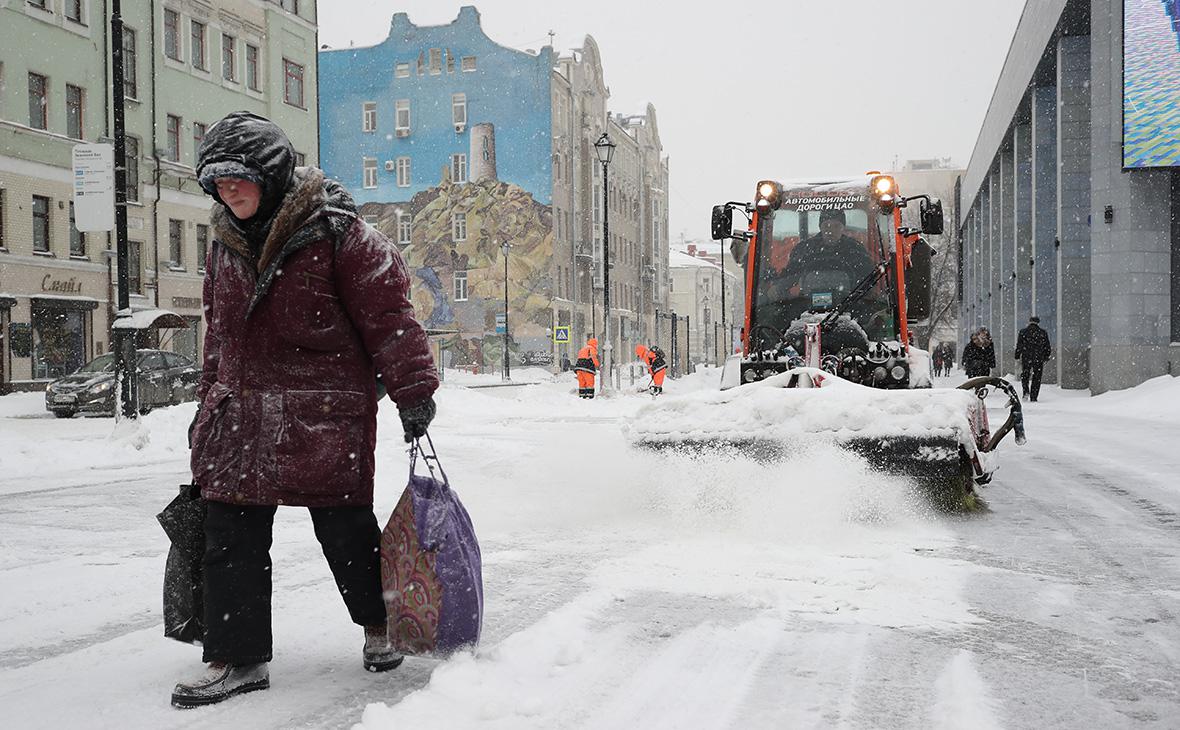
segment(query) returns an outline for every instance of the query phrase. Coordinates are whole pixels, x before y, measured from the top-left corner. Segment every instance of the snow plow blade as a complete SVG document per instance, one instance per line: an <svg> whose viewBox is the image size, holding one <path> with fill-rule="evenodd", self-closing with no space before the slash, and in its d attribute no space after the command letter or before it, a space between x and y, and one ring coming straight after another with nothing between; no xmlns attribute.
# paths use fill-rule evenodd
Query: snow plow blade
<svg viewBox="0 0 1180 730"><path fill-rule="evenodd" d="M974 507L973 485L987 483L992 472L990 454L980 449L978 410L983 403L975 389L936 389L886 390L862 386L813 368L798 368L764 380L723 391L701 392L665 398L640 410L634 422L627 427L627 436L635 447L695 454L735 450L756 459L775 460L788 458L807 449L812 444L831 443L859 456L875 471L908 477L935 493L936 501L954 507Z"/></svg>

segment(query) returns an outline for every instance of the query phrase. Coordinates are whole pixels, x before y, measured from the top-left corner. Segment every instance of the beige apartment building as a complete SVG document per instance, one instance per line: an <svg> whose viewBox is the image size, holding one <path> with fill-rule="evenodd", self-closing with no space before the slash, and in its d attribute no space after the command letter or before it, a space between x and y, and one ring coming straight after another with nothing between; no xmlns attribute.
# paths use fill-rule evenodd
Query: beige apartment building
<svg viewBox="0 0 1180 730"><path fill-rule="evenodd" d="M203 334L201 302L204 257L210 240L209 201L193 177L197 150L209 126L230 111L245 109L273 119L289 133L303 164L317 164L316 6L311 0L123 0L127 151L129 276L132 310L164 310L183 316L189 328L142 331L141 346L157 346L197 359ZM33 0L0 4L0 391L37 389L108 350L116 297L113 233L80 233L73 224L71 152L75 144L110 141L112 126L109 4L86 0Z"/></svg>

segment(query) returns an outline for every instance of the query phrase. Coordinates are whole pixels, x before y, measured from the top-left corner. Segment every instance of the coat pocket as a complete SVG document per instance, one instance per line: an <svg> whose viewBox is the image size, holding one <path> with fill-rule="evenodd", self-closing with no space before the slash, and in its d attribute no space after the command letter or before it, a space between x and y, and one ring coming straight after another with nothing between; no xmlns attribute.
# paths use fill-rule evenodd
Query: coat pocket
<svg viewBox="0 0 1180 730"><path fill-rule="evenodd" d="M221 383L215 383L206 396L193 431L191 466L194 481L203 487L222 490L229 488L239 470L241 449L239 444L233 443L240 423L241 407L231 388Z"/></svg>
<svg viewBox="0 0 1180 730"><path fill-rule="evenodd" d="M370 401L363 393L348 391L287 391L283 396L281 425L275 441L275 471L279 489L311 494L349 493L361 486L366 470L361 467L371 462L368 441L365 436L365 425L369 418Z"/></svg>

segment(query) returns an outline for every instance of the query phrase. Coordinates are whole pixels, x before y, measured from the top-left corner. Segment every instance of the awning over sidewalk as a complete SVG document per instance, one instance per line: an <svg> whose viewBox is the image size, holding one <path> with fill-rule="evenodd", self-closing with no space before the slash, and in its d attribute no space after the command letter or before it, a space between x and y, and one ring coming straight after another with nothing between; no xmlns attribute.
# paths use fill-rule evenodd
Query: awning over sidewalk
<svg viewBox="0 0 1180 730"><path fill-rule="evenodd" d="M188 328L188 323L182 316L167 310L153 308L131 312L130 316L117 316L112 328L119 329L142 330L157 328Z"/></svg>

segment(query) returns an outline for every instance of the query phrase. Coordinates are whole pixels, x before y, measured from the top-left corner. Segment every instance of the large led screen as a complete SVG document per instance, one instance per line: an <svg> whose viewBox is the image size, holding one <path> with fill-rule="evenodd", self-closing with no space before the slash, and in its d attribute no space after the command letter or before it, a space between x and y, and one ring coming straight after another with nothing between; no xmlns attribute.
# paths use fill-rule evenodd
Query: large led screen
<svg viewBox="0 0 1180 730"><path fill-rule="evenodd" d="M1124 0L1124 64L1123 165L1127 168L1180 166L1180 0Z"/></svg>

